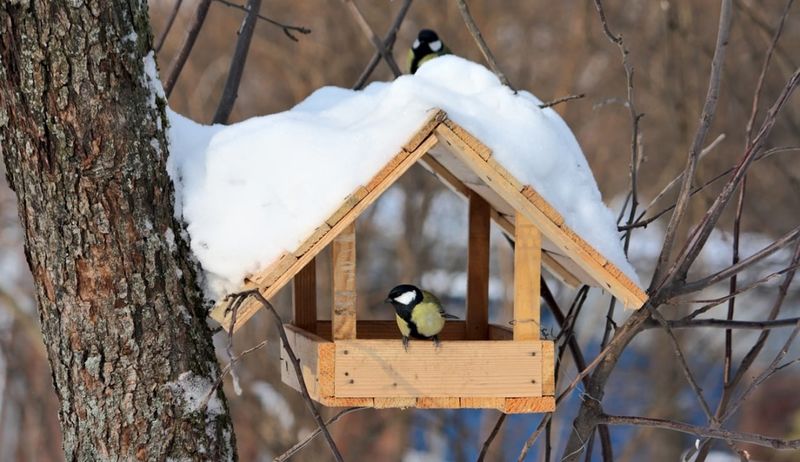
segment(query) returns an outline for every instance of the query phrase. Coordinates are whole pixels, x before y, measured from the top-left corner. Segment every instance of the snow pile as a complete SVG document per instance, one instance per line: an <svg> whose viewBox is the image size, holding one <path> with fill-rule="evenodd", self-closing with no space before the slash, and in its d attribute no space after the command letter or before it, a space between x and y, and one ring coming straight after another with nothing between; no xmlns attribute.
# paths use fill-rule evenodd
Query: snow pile
<svg viewBox="0 0 800 462"><path fill-rule="evenodd" d="M525 91L515 94L484 67L454 56L447 56L426 62L414 76L403 76L390 83L375 82L361 92L332 87L321 88L291 110L272 115L254 118L229 126L202 126L170 111L170 156L168 167L177 190L176 211L187 223L193 249L207 274L207 294L216 300L239 287L244 277L265 267L285 252L295 250L358 186L367 183L420 126L431 109L439 108L492 149L496 159L523 182L533 185L564 217L568 225L636 282L636 273L624 257L611 211L603 204L597 185L574 135L553 109L539 109L540 100Z"/></svg>

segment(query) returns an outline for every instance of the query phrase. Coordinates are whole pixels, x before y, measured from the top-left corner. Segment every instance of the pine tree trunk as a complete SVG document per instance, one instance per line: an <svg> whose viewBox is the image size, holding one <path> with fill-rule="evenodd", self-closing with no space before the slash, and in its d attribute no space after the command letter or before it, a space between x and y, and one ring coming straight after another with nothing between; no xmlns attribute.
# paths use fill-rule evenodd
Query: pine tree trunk
<svg viewBox="0 0 800 462"><path fill-rule="evenodd" d="M235 460L234 436L224 396L216 391L205 406L204 401L219 373L195 269L180 223L173 216L173 189L165 168L168 151L164 99L156 93L144 65L153 61L146 0L37 1L13 0L0 3L0 151L5 161L9 182L15 191L26 240L26 256L35 281L42 328L60 410L66 460Z"/></svg>

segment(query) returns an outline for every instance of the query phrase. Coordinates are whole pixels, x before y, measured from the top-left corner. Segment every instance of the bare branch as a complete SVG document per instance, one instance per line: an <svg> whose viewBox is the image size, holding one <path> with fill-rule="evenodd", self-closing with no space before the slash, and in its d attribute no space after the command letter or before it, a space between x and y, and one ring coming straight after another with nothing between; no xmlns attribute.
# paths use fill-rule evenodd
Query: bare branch
<svg viewBox="0 0 800 462"><path fill-rule="evenodd" d="M535 443L541 433L545 428L552 418L553 413L546 413L543 417L536 429L530 436L526 441L517 459L517 462L523 462L525 459L529 450Z"/></svg>
<svg viewBox="0 0 800 462"><path fill-rule="evenodd" d="M539 108L543 109L546 108L555 106L562 103L578 99L584 98L586 94L582 93L581 94L571 95L566 96L549 101L539 104Z"/></svg>
<svg viewBox="0 0 800 462"><path fill-rule="evenodd" d="M494 56L486 43L471 14L465 0L457 0L457 4L462 17L468 30L475 41L484 58L489 65L494 74L498 77L502 84L514 90L515 90L505 75L500 69Z"/></svg>
<svg viewBox="0 0 800 462"><path fill-rule="evenodd" d="M767 114L761 128L743 157L737 166L732 176L725 185L698 225L692 233L669 273L676 275L677 280L684 279L689 269L701 251L731 197L741 182L757 154L760 150L776 121L778 114L789 99L794 90L800 82L800 67L793 74L787 83L776 101L770 109Z"/></svg>
<svg viewBox="0 0 800 462"><path fill-rule="evenodd" d="M800 319L800 318L792 318L768 321L747 321L737 320L717 319L709 318L711 319L687 320L684 319L672 321L667 321L668 325L673 329L688 328L698 328L702 327L730 329L765 330L794 326ZM656 323L646 326L649 328L657 327Z"/></svg>
<svg viewBox="0 0 800 462"><path fill-rule="evenodd" d="M290 345L282 319L273 306L258 290L252 290L229 295L229 299L253 297L265 308L273 315L281 338L284 350L289 358L292 365L305 402L314 419L324 435L332 453L337 462L343 462L343 459L336 444L327 428L326 424L319 413L308 391L299 362Z"/></svg>
<svg viewBox="0 0 800 462"><path fill-rule="evenodd" d="M388 52L392 51L396 38L397 33L404 20L413 0L404 0L403 4L398 12L383 41L384 47ZM359 90L363 88L374 70L381 59L382 54L379 49L376 51L352 88L355 90Z"/></svg>
<svg viewBox="0 0 800 462"><path fill-rule="evenodd" d="M696 426L680 422L668 420L642 417L602 415L599 420L610 425L632 425L667 429L691 435L719 439L730 442L743 442L776 449L800 449L800 440L786 440L748 433L744 433L727 430Z"/></svg>
<svg viewBox="0 0 800 462"><path fill-rule="evenodd" d="M493 428L487 437L483 444L480 452L477 459L476 458L477 462L482 462L485 458L487 452L491 444L498 433L506 417L506 413L501 413L496 422Z"/></svg>
<svg viewBox="0 0 800 462"><path fill-rule="evenodd" d="M285 452L273 459L273 462L284 462L286 461L310 443L315 438L322 433L322 429L318 427L301 441L297 443ZM335 415L326 422L326 426L329 426L348 414L367 409L363 407L351 407L341 411Z"/></svg>
<svg viewBox="0 0 800 462"><path fill-rule="evenodd" d="M256 18L276 26L282 29L285 35L290 39L296 42L299 41L297 37L293 35L293 31L305 35L310 34L311 30L305 27L284 24L275 20L264 16L258 13ZM249 13L249 8L226 0L215 0L223 5Z"/></svg>
<svg viewBox="0 0 800 462"><path fill-rule="evenodd" d="M248 0L247 7L248 12L241 27L225 84L220 101L213 119L214 124L227 123L229 117L232 110L238 94L238 90L252 40L259 11L260 10L261 0Z"/></svg>
<svg viewBox="0 0 800 462"><path fill-rule="evenodd" d="M709 85L701 116L701 121L690 149L680 191L675 210L666 229L663 246L655 267L650 290L656 289L664 282L678 229L681 222L686 213L692 185L699 155L716 111L722 72L729 38L732 13L732 0L722 0L717 38L709 79Z"/></svg>
<svg viewBox="0 0 800 462"><path fill-rule="evenodd" d="M169 97L186 62L191 51L202 28L212 0L200 0L196 10L194 19L190 25L183 43L179 51L176 55L171 65L170 70L164 84L165 96Z"/></svg>
<svg viewBox="0 0 800 462"><path fill-rule="evenodd" d="M358 24L362 31L368 38L379 52L395 76L396 77L400 76L402 73L392 55L387 49L382 41L375 33L353 0L342 0L346 5Z"/></svg>
<svg viewBox="0 0 800 462"><path fill-rule="evenodd" d="M726 279L744 270L774 253L789 244L800 236L800 225L768 246L762 249L751 256L714 274L692 282L688 282L677 289L676 293L685 294L701 290Z"/></svg>
<svg viewBox="0 0 800 462"><path fill-rule="evenodd" d="M667 322L661 314L656 308L650 308L650 312L653 318L661 325L668 335L672 343L674 351L680 363L683 372L687 380L695 394L706 416L709 420L713 420L713 414L704 396L702 391L690 369L679 343L674 333Z"/></svg>
<svg viewBox="0 0 800 462"><path fill-rule="evenodd" d="M171 11L167 21L164 29L158 39L154 48L156 53L160 52L177 16L178 12L183 0L176 0Z"/></svg>

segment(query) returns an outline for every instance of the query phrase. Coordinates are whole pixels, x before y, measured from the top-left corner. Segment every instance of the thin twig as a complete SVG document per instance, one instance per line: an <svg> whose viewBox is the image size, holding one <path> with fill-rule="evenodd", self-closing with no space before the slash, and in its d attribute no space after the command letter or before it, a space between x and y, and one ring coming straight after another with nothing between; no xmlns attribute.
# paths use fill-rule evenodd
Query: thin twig
<svg viewBox="0 0 800 462"><path fill-rule="evenodd" d="M494 74L496 75L503 85L515 90L505 75L500 69L494 56L486 43L471 14L465 0L457 0L457 4L462 17L468 30L475 41L484 58L489 65Z"/></svg>
<svg viewBox="0 0 800 462"><path fill-rule="evenodd" d="M551 421L553 413L546 413L543 417L536 429L529 437L524 444L517 459L517 462L523 462L528 452L533 445L536 441L541 433L545 428L547 424Z"/></svg>
<svg viewBox="0 0 800 462"><path fill-rule="evenodd" d="M580 94L570 95L559 98L539 104L539 108L543 109L546 108L555 106L562 103L578 99L584 98L586 94L582 93Z"/></svg>
<svg viewBox="0 0 800 462"><path fill-rule="evenodd" d="M662 284L666 278L669 262L679 226L686 213L692 185L699 155L705 140L706 135L714 118L719 94L722 72L729 39L732 14L732 0L722 0L720 11L719 24L716 44L710 72L708 89L701 116L701 120L689 153L680 191L675 210L672 215L666 230L663 245L655 267L654 274L650 288L651 291Z"/></svg>
<svg viewBox="0 0 800 462"><path fill-rule="evenodd" d="M286 36L293 41L298 42L298 38L291 33L295 32L306 35L312 33L309 28L284 24L275 20L264 16L258 13L257 18L281 28ZM226 0L214 0L226 6L240 10L245 12L249 12L249 8Z"/></svg>
<svg viewBox="0 0 800 462"><path fill-rule="evenodd" d="M733 320L709 318L708 319L690 320L681 319L667 322L672 329L691 328L701 328L705 327L710 328L736 329L757 330L767 330L794 326L800 319L800 318L791 318L778 320L764 321L755 321ZM657 323L647 324L647 328L653 328L658 327Z"/></svg>
<svg viewBox="0 0 800 462"><path fill-rule="evenodd" d="M298 359L290 345L282 319L271 303L257 290L252 290L229 295L228 297L253 297L265 308L272 314L276 322L279 334L283 343L283 347L289 358L292 365L305 402L314 419L324 435L332 453L337 462L344 462L341 454L326 425L309 394Z"/></svg>
<svg viewBox="0 0 800 462"><path fill-rule="evenodd" d="M676 205L674 202L672 205L663 209L649 218L642 220L641 214L637 222L630 225L623 225L617 227L620 232L631 228L646 227L651 223L657 220L674 209ZM690 194L691 197L725 177L729 175L735 171L736 166L729 168L713 177L701 185L694 188ZM800 146L787 146L769 149L755 158L754 162L766 159L775 154L786 152L800 151ZM678 178L682 178L683 172Z"/></svg>
<svg viewBox="0 0 800 462"><path fill-rule="evenodd" d="M675 421L643 417L602 415L600 421L612 425L632 425L659 428L671 430L695 436L700 436L718 439L731 442L743 442L776 449L800 449L800 440L786 440L748 433L737 432L729 430L697 426Z"/></svg>
<svg viewBox="0 0 800 462"><path fill-rule="evenodd" d="M296 444L282 454L274 458L272 462L284 462L286 461L306 446L322 432L321 428L318 427L301 441ZM348 414L367 409L363 407L351 407L341 411L335 415L326 422L326 426L329 426Z"/></svg>
<svg viewBox="0 0 800 462"><path fill-rule="evenodd" d="M800 67L793 74L768 112L760 129L749 148L741 159L732 175L692 233L681 251L670 271L674 278L679 281L684 280L690 268L700 253L711 233L734 193L746 174L754 159L762 147L775 124L778 115L800 82Z"/></svg>
<svg viewBox="0 0 800 462"><path fill-rule="evenodd" d="M384 39L383 43L386 50L391 53L396 40L397 33L404 20L413 0L405 0L397 14ZM382 56L380 50L376 50L365 68L352 88L356 90L362 89L380 61Z"/></svg>
<svg viewBox="0 0 800 462"><path fill-rule="evenodd" d="M188 29L187 34L179 51L173 60L168 74L164 84L164 90L167 97L170 97L172 91L194 45L206 18L212 0L200 0L195 11L195 16Z"/></svg>
<svg viewBox="0 0 800 462"><path fill-rule="evenodd" d="M154 48L156 53L160 52L171 29L177 16L178 12L183 0L176 0L165 25L165 27L158 39Z"/></svg>
<svg viewBox="0 0 800 462"><path fill-rule="evenodd" d="M713 419L713 414L703 394L702 390L698 384L690 368L681 348L677 338L668 323L656 308L651 307L650 310L651 315L664 329L671 341L676 356L679 360L682 370L688 382L699 402L704 413L709 420Z"/></svg>
<svg viewBox="0 0 800 462"><path fill-rule="evenodd" d="M483 444L480 452L476 461L479 462L483 461L490 446L493 441L499 432L506 417L506 413L501 413L491 431L487 437Z"/></svg>
<svg viewBox="0 0 800 462"><path fill-rule="evenodd" d="M228 74L218 107L213 118L213 124L223 124L227 122L235 102L238 95L238 91L255 29L258 14L260 10L261 0L248 0L247 7L248 12L242 24L230 65Z"/></svg>
<svg viewBox="0 0 800 462"><path fill-rule="evenodd" d="M394 58L384 45L380 38L375 33L364 17L357 5L351 0L342 0L346 5L361 29L381 55L395 76L396 77L402 74Z"/></svg>
<svg viewBox="0 0 800 462"><path fill-rule="evenodd" d="M785 246L791 243L800 236L800 225L771 244L763 248L749 257L716 273L692 282L688 282L676 289L676 293L685 294L701 290L726 279L748 268L758 262L771 255Z"/></svg>

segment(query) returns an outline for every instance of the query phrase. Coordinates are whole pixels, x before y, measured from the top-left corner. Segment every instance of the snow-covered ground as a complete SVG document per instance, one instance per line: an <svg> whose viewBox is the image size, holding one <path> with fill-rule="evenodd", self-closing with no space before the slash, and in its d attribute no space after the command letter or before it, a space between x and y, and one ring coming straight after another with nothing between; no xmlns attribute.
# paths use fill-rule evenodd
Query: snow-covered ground
<svg viewBox="0 0 800 462"><path fill-rule="evenodd" d="M291 252L359 186L367 183L399 150L434 108L439 108L491 148L496 159L524 183L533 185L564 217L567 224L635 281L639 280L623 254L612 214L603 202L590 168L572 132L552 109L539 109L540 100L528 92L513 92L483 66L452 55L427 62L415 75L403 76L390 83L376 82L359 92L335 87L322 87L289 111L255 118L228 126L202 126L170 111L170 156L168 167L176 188L176 212L186 221L193 249L207 275L207 295L214 300L238 288L245 276L267 266L285 251Z"/></svg>

